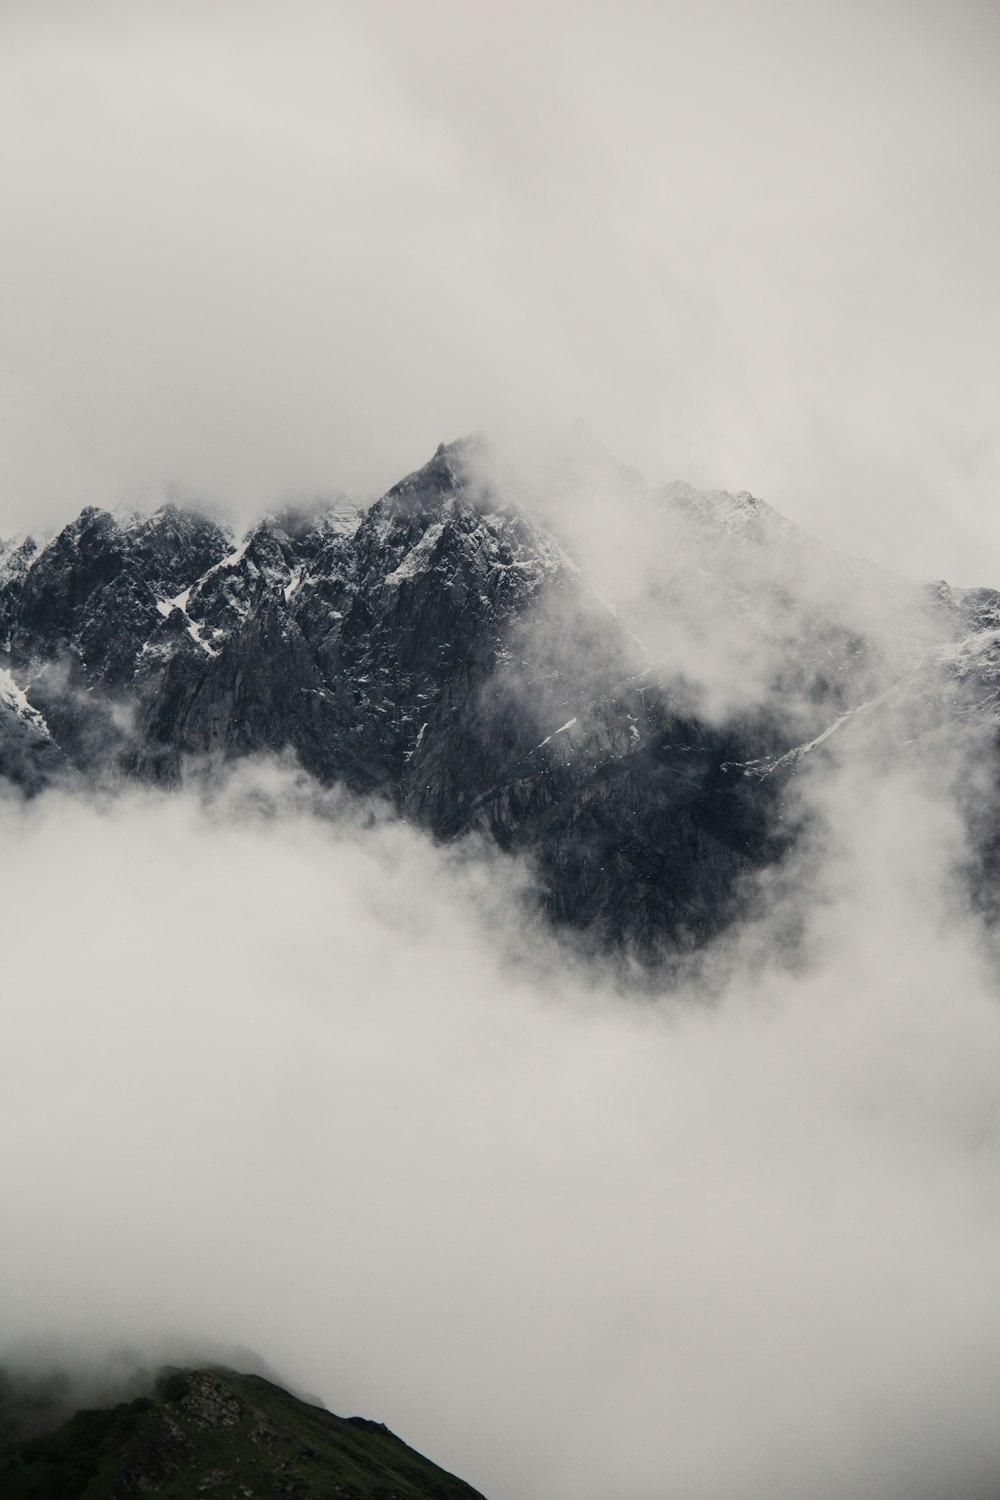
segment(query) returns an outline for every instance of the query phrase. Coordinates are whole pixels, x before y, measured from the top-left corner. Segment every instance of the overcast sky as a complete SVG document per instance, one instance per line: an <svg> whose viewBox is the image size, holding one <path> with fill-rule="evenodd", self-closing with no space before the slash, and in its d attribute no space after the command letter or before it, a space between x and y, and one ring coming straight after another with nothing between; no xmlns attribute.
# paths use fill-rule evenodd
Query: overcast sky
<svg viewBox="0 0 1000 1500"><path fill-rule="evenodd" d="M539 3L87 3L3 0L0 21L0 526L9 531L63 521L83 504L156 498L168 484L248 508L290 492L338 487L375 493L424 460L438 442L476 428L530 435L583 431L657 483L673 478L755 492L836 545L915 573L1000 584L997 283L1000 11L991 3Z"/></svg>

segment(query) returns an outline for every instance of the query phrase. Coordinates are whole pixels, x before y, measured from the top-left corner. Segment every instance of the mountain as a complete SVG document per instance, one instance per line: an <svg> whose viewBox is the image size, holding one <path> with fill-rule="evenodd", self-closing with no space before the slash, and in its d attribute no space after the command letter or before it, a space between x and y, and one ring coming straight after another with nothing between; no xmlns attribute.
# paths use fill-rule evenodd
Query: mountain
<svg viewBox="0 0 1000 1500"><path fill-rule="evenodd" d="M290 752L321 782L379 796L440 839L475 831L532 860L544 909L591 945L626 948L646 959L696 946L760 904L758 873L785 857L802 821L791 787L805 760L832 740L881 734L894 754L929 736L975 725L995 762L1000 659L1000 595L913 584L833 553L749 494L702 493L681 484L650 492L633 476L627 481L642 524L618 528L610 510L602 534L637 551L612 604L573 555L573 526L545 525L489 474L488 452L476 440L445 445L366 510L345 499L265 517L238 541L207 517L171 503L147 518L88 509L42 548L29 541L0 551L0 773L29 794L62 778L72 784L132 778L175 786L188 768L256 753ZM987 865L995 856L998 823L993 791L976 811L977 841Z"/></svg>
<svg viewBox="0 0 1000 1500"><path fill-rule="evenodd" d="M8 1500L178 1500L198 1494L217 1500L244 1500L250 1496L287 1497L292 1500L326 1500L333 1495L348 1500L483 1500L478 1492L415 1452L380 1423L360 1418L338 1418L320 1406L307 1403L261 1377L220 1369L174 1371L160 1378L154 1395L103 1409L81 1410L59 1428L7 1446L0 1453L0 1489Z"/></svg>

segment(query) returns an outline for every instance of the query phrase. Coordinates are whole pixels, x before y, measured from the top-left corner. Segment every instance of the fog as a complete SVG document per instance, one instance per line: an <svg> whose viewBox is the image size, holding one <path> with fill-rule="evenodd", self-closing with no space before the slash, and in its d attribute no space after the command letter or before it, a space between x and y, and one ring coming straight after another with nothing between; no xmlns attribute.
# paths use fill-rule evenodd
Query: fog
<svg viewBox="0 0 1000 1500"><path fill-rule="evenodd" d="M1000 1021L990 956L951 876L963 843L959 820L916 768L861 774L846 762L807 794L836 815L835 831L800 853L794 888L807 933L795 962L783 963L760 930L736 936L700 977L639 998L600 967L577 965L529 915L525 870L472 844L438 848L388 815L312 789L288 766L249 765L216 790L85 803L53 795L5 810L2 862L6 899L2 1324L14 1363L94 1362L118 1350L147 1363L186 1340L194 1353L243 1346L335 1410L373 1415L497 1500L550 1496L987 1496L1000 1473L993 1406L1000 1370L1000 1144L996 1108Z"/></svg>
<svg viewBox="0 0 1000 1500"><path fill-rule="evenodd" d="M649 478L755 491L835 545L905 571L980 585L1000 577L996 276L998 11L986 3L739 3L493 4L227 0L137 6L124 0L8 0L0 9L0 178L6 217L0 256L0 534L64 521L73 506L159 496L168 485L251 512L277 495L339 487L374 495L419 463L440 439L503 424L522 437L563 427L583 429Z"/></svg>
<svg viewBox="0 0 1000 1500"><path fill-rule="evenodd" d="M479 434L461 445L469 485L486 506L511 501L559 542L598 608L616 617L631 639L629 653L634 671L650 670L704 720L720 723L764 705L783 718L793 739L807 740L818 710L800 674L811 669L817 675L843 647L848 633L866 641L867 669L851 660L852 692L873 698L943 646L942 621L929 611L926 585L835 550L745 492L700 492L681 482L654 488L598 446L560 434L527 442L507 434L498 440ZM580 641L578 620L548 618L545 632L559 635L558 652L579 679L588 671L587 647ZM832 716L828 700L820 711L823 728Z"/></svg>

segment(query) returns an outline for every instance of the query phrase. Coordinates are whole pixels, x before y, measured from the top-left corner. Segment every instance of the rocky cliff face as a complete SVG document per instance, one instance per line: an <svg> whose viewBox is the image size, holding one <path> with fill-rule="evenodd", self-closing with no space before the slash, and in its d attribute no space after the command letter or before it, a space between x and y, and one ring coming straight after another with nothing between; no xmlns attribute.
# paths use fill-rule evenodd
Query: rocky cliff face
<svg viewBox="0 0 1000 1500"><path fill-rule="evenodd" d="M754 903L754 873L781 857L795 834L785 792L804 756L832 730L846 734L859 710L876 719L903 696L920 735L971 713L992 730L998 683L998 596L990 591L907 590L912 637L889 645L841 600L867 597L905 587L834 557L749 495L703 495L678 485L654 498L687 541L652 558L648 585L616 610L601 602L561 544L479 477L474 444L446 446L364 512L347 501L266 518L237 543L211 520L173 505L127 521L90 508L44 547L24 543L0 553L0 770L28 792L58 778L135 777L172 785L193 761L290 750L318 780L386 797L409 819L445 839L475 829L533 857L547 910L599 943L636 945L644 954L697 944ZM722 622L744 642L756 629L775 658L755 697L709 713L675 655L656 653L657 636L696 642ZM800 578L810 570L826 582L803 594Z"/></svg>

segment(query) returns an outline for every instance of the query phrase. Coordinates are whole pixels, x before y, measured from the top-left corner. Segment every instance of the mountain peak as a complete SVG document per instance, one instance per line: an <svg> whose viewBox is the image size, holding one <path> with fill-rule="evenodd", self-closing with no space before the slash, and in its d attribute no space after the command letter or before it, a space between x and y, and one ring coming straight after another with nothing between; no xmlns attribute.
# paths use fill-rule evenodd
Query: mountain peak
<svg viewBox="0 0 1000 1500"><path fill-rule="evenodd" d="M0 573L0 642L10 680L0 705L0 769L31 790L69 765L85 779L113 772L177 783L189 758L290 752L320 781L387 797L403 815L441 835L480 830L534 857L548 910L604 942L635 941L653 954L665 940L700 941L731 918L755 869L779 857L788 839L775 806L796 745L826 742L825 728L876 695L892 670L915 670L931 636L996 626L996 595L941 599L887 655L878 632L885 588L793 527L749 492L703 492L679 483L658 492L666 526L649 513L650 490L641 489L641 567L628 571L611 607L518 501L546 491L547 472L534 484L494 478L490 446L478 434L445 444L370 507L294 505L256 523L237 546L213 521L173 504L120 525L108 512L90 509L39 552L8 557ZM621 498L621 478L605 468L584 476L583 497ZM982 651L965 674L987 706L996 674ZM748 793L745 767L775 766ZM720 683L704 674L705 639ZM744 683L742 661L763 663Z"/></svg>
<svg viewBox="0 0 1000 1500"><path fill-rule="evenodd" d="M434 497L469 489L478 484L473 467L490 452L486 439L479 435L470 435L447 444L440 443L429 460L419 468L406 475L386 492L382 500L409 500L412 496L418 501L434 503Z"/></svg>

